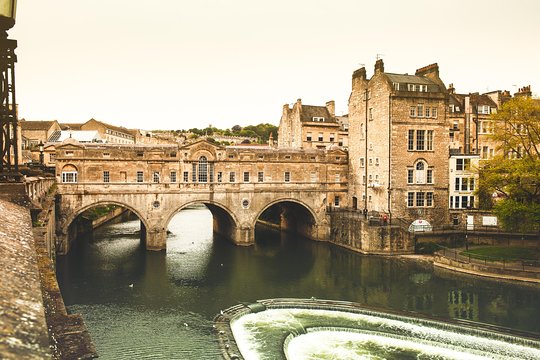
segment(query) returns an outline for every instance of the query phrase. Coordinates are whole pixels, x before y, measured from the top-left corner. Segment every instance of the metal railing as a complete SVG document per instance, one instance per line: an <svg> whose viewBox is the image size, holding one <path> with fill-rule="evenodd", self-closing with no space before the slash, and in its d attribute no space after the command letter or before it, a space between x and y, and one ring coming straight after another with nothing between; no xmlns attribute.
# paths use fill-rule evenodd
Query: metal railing
<svg viewBox="0 0 540 360"><path fill-rule="evenodd" d="M516 259L501 259L500 257L496 257L484 255L472 254L464 254L462 248L457 249L453 249L438 245L436 246L440 249L435 253L438 255L453 260L469 264L476 264L491 267L512 270L536 272L540 273L540 260L514 258Z"/></svg>

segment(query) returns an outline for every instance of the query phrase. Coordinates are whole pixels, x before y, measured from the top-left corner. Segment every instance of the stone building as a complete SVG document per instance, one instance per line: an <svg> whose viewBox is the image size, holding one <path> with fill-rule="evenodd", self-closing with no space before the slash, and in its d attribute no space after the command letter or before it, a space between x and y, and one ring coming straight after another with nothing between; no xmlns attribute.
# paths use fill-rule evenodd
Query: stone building
<svg viewBox="0 0 540 360"><path fill-rule="evenodd" d="M445 85L439 77L439 69L436 63L417 70L414 75L388 73L384 71L384 64L382 60L377 60L374 75L368 80L365 68L354 71L352 78L352 90L349 100L349 170L349 191L352 207L385 213L392 217L412 221L416 219L426 219L436 224L447 223L449 219L448 212L448 150L449 146L448 125L446 121L446 111L448 103L448 95Z"/></svg>
<svg viewBox="0 0 540 360"><path fill-rule="evenodd" d="M328 101L325 106L321 106L303 105L301 99L298 99L296 103L291 107L287 104L283 105L283 110L278 132L278 148L303 149L319 148L320 149L327 149L333 146L343 147L347 142L348 133L335 116L335 101Z"/></svg>

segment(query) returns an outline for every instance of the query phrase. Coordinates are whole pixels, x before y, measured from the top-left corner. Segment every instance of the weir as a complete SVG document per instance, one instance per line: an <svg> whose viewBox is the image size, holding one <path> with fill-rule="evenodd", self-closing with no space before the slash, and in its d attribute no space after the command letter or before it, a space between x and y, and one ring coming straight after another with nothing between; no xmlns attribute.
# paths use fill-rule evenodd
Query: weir
<svg viewBox="0 0 540 360"><path fill-rule="evenodd" d="M365 357L372 358L435 357L439 359L533 359L540 358L540 342L532 338L537 335L529 334L530 338L513 333L509 334L484 327L480 324L474 324L474 328L451 321L442 321L371 310L354 303L312 299L272 299L259 301L259 307L264 306L267 310L255 312L251 310L255 306L235 307L229 309L215 319L224 357L228 359L254 358L267 359L329 358L352 359ZM229 326L233 339L227 338L228 332L222 328Z"/></svg>

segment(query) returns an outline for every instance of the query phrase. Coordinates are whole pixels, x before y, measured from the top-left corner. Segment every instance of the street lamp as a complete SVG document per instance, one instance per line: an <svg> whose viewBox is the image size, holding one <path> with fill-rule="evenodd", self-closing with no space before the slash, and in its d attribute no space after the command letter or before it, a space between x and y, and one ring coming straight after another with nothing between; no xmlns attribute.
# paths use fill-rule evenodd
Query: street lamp
<svg viewBox="0 0 540 360"><path fill-rule="evenodd" d="M17 116L15 96L15 78L14 65L16 61L16 56L14 51L17 46L17 41L8 39L7 31L14 26L15 22L16 4L16 0L0 0L0 131L1 129L0 144L1 150L0 181L19 181L21 177L18 171L18 155Z"/></svg>
<svg viewBox="0 0 540 360"><path fill-rule="evenodd" d="M44 145L42 141L40 139L39 148L39 158L40 166L43 167L44 163Z"/></svg>

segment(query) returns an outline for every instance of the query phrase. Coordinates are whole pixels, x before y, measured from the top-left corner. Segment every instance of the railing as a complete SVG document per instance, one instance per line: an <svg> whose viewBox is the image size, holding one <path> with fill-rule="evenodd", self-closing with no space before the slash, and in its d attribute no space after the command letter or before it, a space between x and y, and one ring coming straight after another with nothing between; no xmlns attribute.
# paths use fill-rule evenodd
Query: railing
<svg viewBox="0 0 540 360"><path fill-rule="evenodd" d="M499 257L495 257L483 255L471 254L463 254L463 249L452 249L439 245L435 245L440 249L435 253L441 256L456 261L468 264L475 264L489 267L506 269L510 270L527 271L536 272L540 273L540 260L528 259L502 259Z"/></svg>
<svg viewBox="0 0 540 360"><path fill-rule="evenodd" d="M44 177L38 176L40 177L26 177L24 182L26 190L26 194L33 200L38 200L42 198L48 192L51 187L56 181L54 177Z"/></svg>

